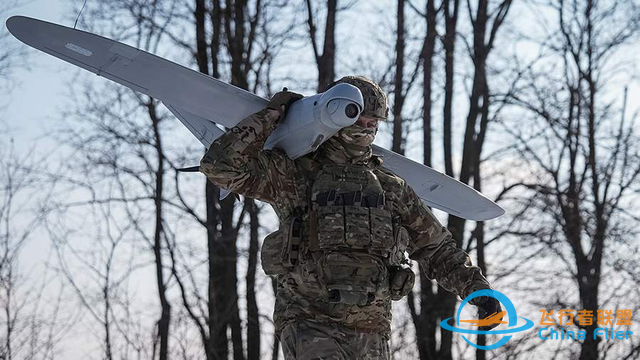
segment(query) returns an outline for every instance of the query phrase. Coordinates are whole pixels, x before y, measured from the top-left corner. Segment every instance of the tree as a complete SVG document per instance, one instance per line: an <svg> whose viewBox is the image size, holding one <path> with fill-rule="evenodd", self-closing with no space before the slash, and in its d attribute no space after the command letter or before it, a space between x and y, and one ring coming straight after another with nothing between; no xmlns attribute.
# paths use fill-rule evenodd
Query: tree
<svg viewBox="0 0 640 360"><path fill-rule="evenodd" d="M12 132L0 133L0 191L0 324L0 358L5 359L30 358L35 359L51 357L59 349L58 340L73 320L60 315L61 297L49 298L55 294L62 296L64 289L51 289L57 284L48 268L31 265L30 269L21 264L33 262L26 259L30 244L37 238L45 220L46 204L52 194L41 189L48 184L42 164L46 162L47 156L42 156L33 149L28 152L20 154L16 149ZM47 318L57 320L52 323L47 323Z"/></svg>
<svg viewBox="0 0 640 360"><path fill-rule="evenodd" d="M172 308L169 297L169 283L172 275L167 271L167 253L173 246L168 235L165 199L169 198L167 169L170 165L164 135L171 115L154 99L134 93L117 85L107 84L105 90L97 90L97 84L85 83L83 91L85 96L75 109L75 117L80 121L70 126L62 136L65 143L85 156L77 160L81 167L92 170L83 173L92 181L88 187L98 197L85 202L89 206L96 202L105 204L106 209L119 208L126 217L111 219L105 214L104 222L117 224L118 235L113 237L109 230L104 236L108 241L110 249L101 262L105 271L96 271L96 277L103 282L104 291L103 302L105 307L102 320L107 340L111 334L110 288L112 259L118 258L117 249L122 237L128 234L125 230L133 231L137 236L142 248L152 256L157 299L160 306L155 335L152 340L151 356L162 360L170 358L171 318ZM111 32L117 40L129 41L149 52L157 52L166 36L166 29L157 25L170 23L177 7L177 1L168 0L147 4L119 1L96 5L85 10L81 25L102 33ZM103 173L105 179L111 179L107 186L102 186L103 182L91 176L98 169ZM110 340L105 342L107 359L114 356ZM98 269L96 264L85 262L87 269ZM68 272L67 276L73 285L75 275ZM65 198L59 206L64 210L67 206ZM82 298L82 286L77 285L78 293ZM120 193L114 195L113 186L120 189ZM90 310L92 303L83 301ZM85 128L86 132L78 132L77 128Z"/></svg>
<svg viewBox="0 0 640 360"><path fill-rule="evenodd" d="M60 299L46 299L49 289L50 273L47 268L26 269L22 266L25 249L34 237L43 224L45 211L39 202L46 202L51 193L41 190L46 183L43 163L47 162L48 156L38 153L34 147L24 151L16 149L15 137L18 132L15 125L20 119L6 119L1 113L0 120L0 296L0 359L28 358L47 358L53 355L58 348L56 342L59 338L59 332L65 330L69 324L69 319L60 319ZM28 66L28 62L24 57L26 50L5 28L0 34L0 95L8 95L16 82L15 71ZM2 18L14 8L18 6L18 1L9 0L0 5L0 14ZM46 316L58 320L58 324L45 324ZM6 104L0 104L1 108Z"/></svg>
<svg viewBox="0 0 640 360"><path fill-rule="evenodd" d="M444 0L443 8L445 20L445 33L442 38L442 42L445 53L445 93L443 115L443 141L444 155L445 173L454 178L452 155L452 124L453 116L452 112L454 81L455 47L459 5L459 0Z"/></svg>
<svg viewBox="0 0 640 360"><path fill-rule="evenodd" d="M391 150L399 154L404 154L402 128L403 123L402 112L406 94L403 92L404 82L405 44L405 18L404 14L405 8L405 0L398 0L397 5L397 28L396 32L395 65L394 90L393 121L393 134Z"/></svg>
<svg viewBox="0 0 640 360"><path fill-rule="evenodd" d="M434 71L433 64L437 33L436 29L437 15L440 10L435 8L435 0L427 0L423 17L426 22L426 32L420 57L422 63L423 79L422 87L423 103L422 115L423 163L428 166L432 166L432 76ZM435 348L437 344L435 335L437 327L436 318L432 315L438 312L435 308L438 303L432 288L430 280L420 270L420 286L419 309L416 308L416 301L413 291L408 294L408 304L416 332L418 353L421 359L438 358L438 353ZM443 332L441 339L441 348L445 353L450 347L451 335Z"/></svg>
<svg viewBox="0 0 640 360"><path fill-rule="evenodd" d="M228 358L228 345L227 329L231 329L231 339L234 359L243 359L245 343L247 359L257 359L261 357L262 337L260 327L260 317L256 295L256 276L259 246L258 231L260 226L259 217L259 208L252 199L245 199L243 203L236 200L236 196L229 196L223 200L219 200L220 189L207 180L206 189L206 199L207 213L206 220L199 219L192 205L180 199L182 209L194 216L207 228L209 261L208 310L206 316L197 313L195 306L188 301L185 287L179 279L183 295L183 304L199 330L208 359ZM190 41L176 40L180 44L193 53L200 72L218 77L228 74L231 83L241 88L255 92L262 88L269 96L269 67L280 46L281 39L288 28L278 29L277 12L283 5L268 1L248 2L244 1L226 2L213 1L209 7L204 1L195 1L194 19L188 19L196 29L195 48ZM247 305L246 344L243 338L241 319L238 303L241 297L237 290L238 284L239 234L244 218L249 214L249 243L247 255L246 296ZM239 204L241 209L238 220L234 220ZM274 338L276 355L277 343Z"/></svg>
<svg viewBox="0 0 640 360"><path fill-rule="evenodd" d="M318 70L318 84L317 91L322 92L335 78L335 68L336 46L335 38L336 26L336 18L338 10L338 0L327 0L326 5L327 7L322 54L320 54L320 50L318 44L316 22L314 18L316 15L313 10L311 0L306 0L308 18L309 34L311 41L312 47Z"/></svg>
<svg viewBox="0 0 640 360"><path fill-rule="evenodd" d="M473 186L480 191L480 159L490 118L490 95L486 67L488 56L494 45L497 33L504 21L511 5L509 0L499 2L490 7L489 1L479 0L474 11L470 1L466 1L472 30L473 46L469 51L473 73L463 145L462 162L459 173L459 181L469 185L473 179ZM445 23L445 34L441 37L445 55L445 75L443 113L443 146L445 172L450 176L454 176L453 165L453 136L452 131L455 52L459 1L444 0L438 7L434 1L428 0L423 16L426 21L426 34L423 45L421 59L423 63L423 144L424 148L423 163L432 166L432 133L433 129L432 112L433 56L438 36L437 30L438 14L443 10ZM456 300L454 295L441 289L434 290L429 280L422 274L419 312L413 294L408 295L409 307L416 330L418 350L421 358L450 359L452 355L453 333L441 330L438 342L436 335L440 328L436 325L442 320L453 316ZM458 246L468 251L473 241L477 242L478 261L486 274L486 267L483 261L482 222L478 224L466 246L463 244L466 220L450 215L448 226ZM483 356L479 350L479 359Z"/></svg>
<svg viewBox="0 0 640 360"><path fill-rule="evenodd" d="M545 221L538 221L513 232L528 242L544 245L548 255L560 261L563 267L557 270L577 292L578 303L569 298L567 290L555 295L548 305L592 311L595 319L591 325L576 325L587 334L578 349L569 349L570 355L581 359L616 358L631 358L637 356L639 349L637 344L625 350L612 348L595 335L597 310L615 306L605 285L613 283L608 275L625 257L615 247L636 251L627 241L637 234L638 228L628 225L638 221L625 199L635 191L639 181L638 135L631 118L625 114L626 90L622 101L609 98L605 92L620 90L610 87L617 74L629 71L620 57L626 47L637 36L640 20L637 4L616 2L578 1L562 1L549 5L558 18L557 26L549 30L549 37L539 45L547 55L533 65L522 70L525 75L517 92L511 94L509 101L527 114L527 125L511 129L506 123L504 129L513 136L519 156L532 176L511 186L525 190L533 202L529 212ZM632 288L637 286L636 274L622 266L615 272L622 277L626 271Z"/></svg>

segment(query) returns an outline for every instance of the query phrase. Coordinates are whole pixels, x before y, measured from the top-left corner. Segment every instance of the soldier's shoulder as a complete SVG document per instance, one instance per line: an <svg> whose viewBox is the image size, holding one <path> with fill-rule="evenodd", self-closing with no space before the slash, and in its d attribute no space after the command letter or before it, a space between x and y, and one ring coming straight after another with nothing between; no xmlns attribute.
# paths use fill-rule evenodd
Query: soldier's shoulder
<svg viewBox="0 0 640 360"><path fill-rule="evenodd" d="M271 149L267 150L264 150L260 153L264 156L260 156L259 159L263 162L262 166L263 166L270 171L274 171L279 174L284 175L288 174L290 169L294 163L294 161L290 159L284 151L280 149Z"/></svg>
<svg viewBox="0 0 640 360"><path fill-rule="evenodd" d="M301 168L307 170L312 170L318 167L318 162L315 158L315 154L314 153L310 153L295 159L293 162L297 168Z"/></svg>
<svg viewBox="0 0 640 360"><path fill-rule="evenodd" d="M383 166L376 167L375 173L382 185L386 192L387 191L402 192L407 185L405 180L400 176L387 168Z"/></svg>
<svg viewBox="0 0 640 360"><path fill-rule="evenodd" d="M314 178L316 173L322 168L322 166L319 161L315 158L314 153L311 153L298 158L292 161L293 170L296 172L297 176L301 176L305 178L310 181Z"/></svg>

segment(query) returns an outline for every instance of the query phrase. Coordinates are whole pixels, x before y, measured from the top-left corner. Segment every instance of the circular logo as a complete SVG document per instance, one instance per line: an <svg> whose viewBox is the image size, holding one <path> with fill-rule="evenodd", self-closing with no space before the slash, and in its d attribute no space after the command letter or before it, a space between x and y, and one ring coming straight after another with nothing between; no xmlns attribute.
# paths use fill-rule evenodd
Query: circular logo
<svg viewBox="0 0 640 360"><path fill-rule="evenodd" d="M531 320L521 317L519 317L527 322L520 327L516 327L518 318L516 312L515 307L507 296L497 291L488 289L479 290L471 294L463 300L458 309L456 316L456 327L447 324L451 317L440 322L442 328L453 332L465 334L480 334L505 335L499 341L494 344L484 346L475 344L462 335L463 339L470 345L481 350L490 350L495 349L505 344L511 339L512 335L507 335L533 328L534 324ZM500 302L506 311L508 322L506 323L509 329L493 330L476 330L459 328L461 321L466 322L474 322L480 325L483 320L460 320L461 311L466 304L471 300L481 296L486 296L494 298ZM501 321L499 323L505 323Z"/></svg>

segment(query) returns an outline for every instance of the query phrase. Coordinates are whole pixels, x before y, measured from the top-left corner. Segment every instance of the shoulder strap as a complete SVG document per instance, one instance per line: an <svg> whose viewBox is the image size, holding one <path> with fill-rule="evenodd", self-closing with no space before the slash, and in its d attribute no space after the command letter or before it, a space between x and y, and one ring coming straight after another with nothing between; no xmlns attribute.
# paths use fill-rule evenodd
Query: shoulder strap
<svg viewBox="0 0 640 360"><path fill-rule="evenodd" d="M311 200L313 184L320 174L319 163L315 160L307 156L299 159L298 164L295 169L296 175L296 182L306 189L305 199L300 199L299 197L300 204L306 204L306 208L304 212L308 213L308 225L309 223L308 233L309 249L314 253L319 250L318 235L318 223L317 212L313 207L312 198Z"/></svg>

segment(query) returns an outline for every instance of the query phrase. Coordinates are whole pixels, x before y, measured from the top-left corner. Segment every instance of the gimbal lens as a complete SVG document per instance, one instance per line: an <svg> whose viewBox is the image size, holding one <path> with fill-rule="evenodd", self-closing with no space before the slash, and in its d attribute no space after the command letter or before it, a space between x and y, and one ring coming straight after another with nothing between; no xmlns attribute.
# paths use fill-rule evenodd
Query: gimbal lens
<svg viewBox="0 0 640 360"><path fill-rule="evenodd" d="M347 117L352 119L358 116L359 114L359 110L357 106L353 104L348 104L345 108L345 114Z"/></svg>

